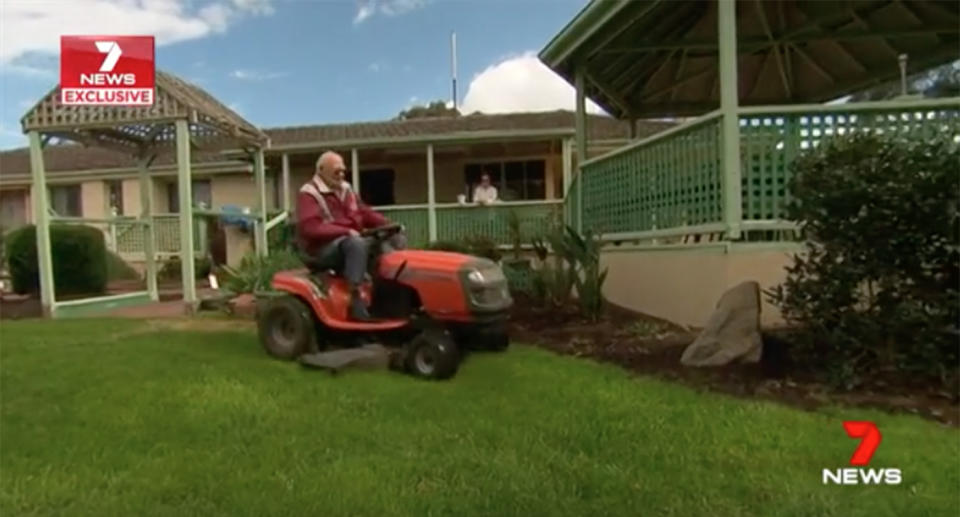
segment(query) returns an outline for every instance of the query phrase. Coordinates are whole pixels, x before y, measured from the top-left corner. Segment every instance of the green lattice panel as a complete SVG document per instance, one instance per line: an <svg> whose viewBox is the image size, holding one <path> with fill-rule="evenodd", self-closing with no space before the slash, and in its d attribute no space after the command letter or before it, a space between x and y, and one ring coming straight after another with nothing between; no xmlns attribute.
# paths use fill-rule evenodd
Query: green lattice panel
<svg viewBox="0 0 960 517"><path fill-rule="evenodd" d="M744 220L765 220L785 218L784 208L789 199L790 164L799 154L818 145L825 138L867 131L883 134L899 134L918 139L924 139L943 134L952 134L956 139L960 134L960 110L953 108L912 108L887 109L872 111L843 109L842 105L828 112L779 114L774 113L746 116L740 118L741 139L742 205Z"/></svg>
<svg viewBox="0 0 960 517"><path fill-rule="evenodd" d="M559 215L560 205L556 203L549 204L534 204L512 205L438 207L437 212L437 231L438 241L456 241L474 237L486 237L502 245L511 244L509 226L510 214L514 212L519 219L522 236L526 242L532 237L545 234L549 229L550 222Z"/></svg>
<svg viewBox="0 0 960 517"><path fill-rule="evenodd" d="M127 222L117 223L116 233L117 237L117 251L123 253L142 253L144 249L145 226Z"/></svg>
<svg viewBox="0 0 960 517"><path fill-rule="evenodd" d="M416 247L420 247L429 242L429 227L428 210L425 208L392 208L386 207L377 209L392 221L405 225L407 237L410 245Z"/></svg>
<svg viewBox="0 0 960 517"><path fill-rule="evenodd" d="M719 119L712 119L682 131L584 166L583 207L584 228L607 233L633 232L710 223L722 220L721 180L719 147Z"/></svg>

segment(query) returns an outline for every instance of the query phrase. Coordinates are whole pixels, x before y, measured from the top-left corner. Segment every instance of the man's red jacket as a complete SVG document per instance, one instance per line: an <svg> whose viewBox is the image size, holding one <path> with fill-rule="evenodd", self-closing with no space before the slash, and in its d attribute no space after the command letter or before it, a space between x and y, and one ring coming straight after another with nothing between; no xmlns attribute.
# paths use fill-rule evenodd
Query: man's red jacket
<svg viewBox="0 0 960 517"><path fill-rule="evenodd" d="M321 247L340 237L348 235L351 229L358 231L390 223L384 216L376 212L362 202L346 183L338 194L328 187L320 180L313 179L301 188L297 200L297 231L299 243L302 249L310 253L318 252ZM327 209L325 210L316 196L321 196Z"/></svg>

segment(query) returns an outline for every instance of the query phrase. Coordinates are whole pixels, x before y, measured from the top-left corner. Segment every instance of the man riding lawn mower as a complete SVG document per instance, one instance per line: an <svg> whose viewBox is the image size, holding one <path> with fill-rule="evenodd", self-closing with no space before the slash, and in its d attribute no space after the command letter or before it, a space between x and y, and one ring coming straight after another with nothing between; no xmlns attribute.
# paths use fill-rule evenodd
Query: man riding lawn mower
<svg viewBox="0 0 960 517"><path fill-rule="evenodd" d="M272 280L273 292L258 299L258 324L262 344L270 355L284 359L299 359L306 364L324 361L321 351L336 344L351 346L373 342L396 348L390 364L424 378L448 378L455 373L466 349L504 350L508 345L506 318L512 302L502 270L492 261L466 255L435 251L407 250L402 226L391 222L362 203L341 179L345 171L342 157L329 151L318 159L315 176L300 189L297 202L297 245L307 269L279 272Z"/></svg>

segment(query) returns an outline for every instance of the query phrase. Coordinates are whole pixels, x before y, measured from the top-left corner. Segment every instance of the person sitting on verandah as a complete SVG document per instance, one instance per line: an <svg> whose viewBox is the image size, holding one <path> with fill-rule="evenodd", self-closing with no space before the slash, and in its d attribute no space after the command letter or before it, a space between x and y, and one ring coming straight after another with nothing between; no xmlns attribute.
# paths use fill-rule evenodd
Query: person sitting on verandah
<svg viewBox="0 0 960 517"><path fill-rule="evenodd" d="M329 151L322 154L316 162L315 175L300 188L297 200L297 234L299 248L309 264L321 268L329 268L341 273L351 287L350 318L357 321L369 321L371 317L360 295L360 290L368 265L370 241L360 235L363 230L389 224L389 220L363 203L344 180L345 172L344 161L339 154ZM406 248L406 239L401 231L383 243L384 252Z"/></svg>
<svg viewBox="0 0 960 517"><path fill-rule="evenodd" d="M488 205L496 202L498 198L497 188L492 185L490 175L485 173L481 177L481 182L475 189L473 195L473 202L482 205Z"/></svg>

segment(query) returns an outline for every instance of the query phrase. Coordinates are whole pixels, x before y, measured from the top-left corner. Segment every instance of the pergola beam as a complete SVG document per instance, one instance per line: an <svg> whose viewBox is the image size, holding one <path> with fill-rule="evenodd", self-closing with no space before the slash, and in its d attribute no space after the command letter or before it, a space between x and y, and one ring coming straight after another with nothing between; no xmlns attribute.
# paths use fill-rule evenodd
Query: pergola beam
<svg viewBox="0 0 960 517"><path fill-rule="evenodd" d="M766 15L766 11L760 0L755 0L754 4L756 8L763 29L768 39L771 43L771 53L775 56L777 68L784 88L784 92L788 98L792 98L791 85L787 78L786 71L783 60L780 53L781 47L780 43L776 42Z"/></svg>
<svg viewBox="0 0 960 517"><path fill-rule="evenodd" d="M774 44L801 43L830 40L835 41L850 41L879 38L898 38L960 33L960 28L952 27L930 27L925 29L907 30L897 30L870 32L828 32L806 35L799 35L776 37L772 40L768 38L750 38L741 40L742 54L750 53L762 50ZM716 51L718 47L715 41L705 40L689 40L685 41L631 45L627 47L613 47L601 50L598 54L622 54L643 53L652 51L675 50L689 50Z"/></svg>
<svg viewBox="0 0 960 517"><path fill-rule="evenodd" d="M618 118L630 116L630 104L614 90L603 85L591 74L589 70L584 67L584 78L588 81L603 95L610 99L614 105L619 109L620 113Z"/></svg>
<svg viewBox="0 0 960 517"><path fill-rule="evenodd" d="M827 71L821 66L807 53L802 49L792 44L790 44L794 51L805 60L810 67L832 84L836 84L836 79Z"/></svg>

